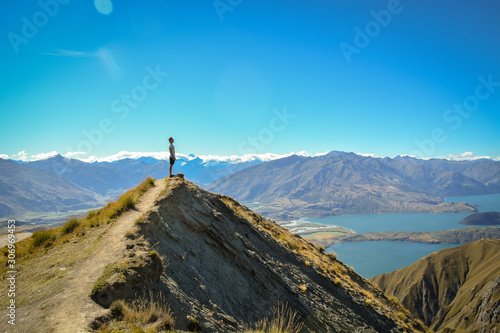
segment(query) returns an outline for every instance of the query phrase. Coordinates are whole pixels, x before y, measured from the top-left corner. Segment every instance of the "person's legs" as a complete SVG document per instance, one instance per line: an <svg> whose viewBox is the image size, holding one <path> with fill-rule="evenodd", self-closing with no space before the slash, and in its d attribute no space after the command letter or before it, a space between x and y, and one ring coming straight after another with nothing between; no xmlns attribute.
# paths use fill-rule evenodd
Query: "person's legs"
<svg viewBox="0 0 500 333"><path fill-rule="evenodd" d="M169 169L170 177L174 176L172 174L172 169L175 161L174 161L172 157L170 157L170 165Z"/></svg>

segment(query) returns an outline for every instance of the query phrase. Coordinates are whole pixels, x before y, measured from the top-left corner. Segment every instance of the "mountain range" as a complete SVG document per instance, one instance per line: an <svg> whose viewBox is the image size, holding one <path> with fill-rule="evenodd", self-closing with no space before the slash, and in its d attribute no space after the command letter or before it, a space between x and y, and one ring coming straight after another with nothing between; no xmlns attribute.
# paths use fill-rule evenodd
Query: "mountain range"
<svg viewBox="0 0 500 333"><path fill-rule="evenodd" d="M376 158L334 151L325 155L313 157L295 155L265 162L259 159L230 161L203 159L193 155L179 157L174 166L174 173L183 172L189 180L209 190L230 195L245 203L254 203L255 209L266 216L281 220L287 220L305 216L316 217L341 214L351 214L429 212L473 212L477 209L464 203L444 203L442 197L481 194L500 193L500 162L485 160L459 162L438 159L424 160L408 157ZM48 159L21 163L5 160L0 165L3 182L0 192L0 218L15 216L21 212L44 212L69 211L84 207L93 207L98 202L115 198L125 190L136 185L148 176L162 178L168 175L169 162L151 157L127 158L110 162L96 162L90 163L57 155ZM55 195L46 195L54 185L64 187L61 196L70 191L72 201ZM14 180L22 176L23 181L10 181L10 176ZM33 202L26 198L36 198ZM34 182L39 186L30 186Z"/></svg>
<svg viewBox="0 0 500 333"><path fill-rule="evenodd" d="M399 301L414 315L436 332L474 332L487 333L500 332L500 239L482 239L462 246L441 250L421 259L415 263L402 269L375 277L369 280L378 285L389 297L394 297Z"/></svg>
<svg viewBox="0 0 500 333"><path fill-rule="evenodd" d="M61 211L74 211L82 209L95 207L99 202L115 198L126 190L135 186L147 177L162 178L169 174L169 162L149 157L143 157L136 159L127 158L111 162L96 162L90 163L57 155L43 160L27 162L16 162L9 160L0 159L0 218L13 217L19 218L27 213L53 213ZM192 155L185 157L181 157L175 162L174 173L182 172L189 175L189 179L198 184L205 184L218 179L231 173L261 162L258 158L248 161L240 161L234 162L210 160L205 161L198 157Z"/></svg>
<svg viewBox="0 0 500 333"><path fill-rule="evenodd" d="M63 177L58 177L54 174L50 172L36 169L26 165L7 160L0 159L0 217L16 217L23 216L27 213L54 212L73 210L87 209L95 207L100 203L100 196L94 192L86 188L80 186Z"/></svg>
<svg viewBox="0 0 500 333"><path fill-rule="evenodd" d="M443 197L500 193L500 163L489 160L466 161L424 160L410 157L380 158L368 157L350 153L333 151L328 154L316 157L294 156L259 164L234 173L206 186L208 190L229 195L245 203L252 203L256 211L279 220L287 220L305 216L316 217L345 214L469 212L475 212L476 208L465 203L445 203Z"/></svg>

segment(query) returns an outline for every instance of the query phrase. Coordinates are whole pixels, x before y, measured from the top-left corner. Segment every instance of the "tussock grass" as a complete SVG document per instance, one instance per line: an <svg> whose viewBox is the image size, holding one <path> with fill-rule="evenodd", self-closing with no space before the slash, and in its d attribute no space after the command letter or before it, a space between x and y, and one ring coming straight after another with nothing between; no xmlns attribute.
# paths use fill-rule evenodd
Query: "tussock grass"
<svg viewBox="0 0 500 333"><path fill-rule="evenodd" d="M285 243L291 250L295 250L296 251L300 249L300 248L296 240L292 236L285 234L280 234L279 237L279 239Z"/></svg>
<svg viewBox="0 0 500 333"><path fill-rule="evenodd" d="M111 222L121 216L125 212L133 208L138 201L141 195L145 193L149 188L154 186L154 181L151 177L147 177L140 185L124 193L118 200L108 203L106 206L99 210L89 212L86 217L87 223L89 227Z"/></svg>
<svg viewBox="0 0 500 333"><path fill-rule="evenodd" d="M133 208L134 208L135 204L137 200L134 199L131 194L127 193L123 195L119 198L119 199L110 205L110 210L109 215L108 215L110 219L115 219L115 218L120 216L121 215L125 212Z"/></svg>
<svg viewBox="0 0 500 333"><path fill-rule="evenodd" d="M97 331L101 333L116 332L148 332L152 333L161 332L171 332L175 324L175 319L169 307L166 303L161 295L155 301L150 293L150 299L139 301L132 303L127 303L122 300L118 300L112 303L110 307L110 313L111 319L101 325Z"/></svg>
<svg viewBox="0 0 500 333"><path fill-rule="evenodd" d="M101 276L96 282L94 285L90 295L91 297L95 294L99 293L100 292L106 287L107 287L109 283L108 280L110 276L116 273L121 273L125 272L126 268L122 265L123 266L120 266L116 263L112 264L109 264L105 267L103 272Z"/></svg>
<svg viewBox="0 0 500 333"><path fill-rule="evenodd" d="M291 310L288 306L284 305L280 305L274 309L273 314L271 318L267 318L263 320L258 322L255 329L250 329L245 331L245 333L299 333L303 327L303 323L301 323L297 312Z"/></svg>
<svg viewBox="0 0 500 333"><path fill-rule="evenodd" d="M61 230L61 232L63 235L71 233L80 225L80 220L76 217L72 217L64 224Z"/></svg>
<svg viewBox="0 0 500 333"><path fill-rule="evenodd" d="M160 259L160 257L157 251L155 250L154 250L150 252L149 251L148 256L154 259Z"/></svg>
<svg viewBox="0 0 500 333"><path fill-rule="evenodd" d="M32 234L31 239L30 249L35 249L43 246L47 247L51 246L56 239L56 234L55 230L51 229L44 229L36 231Z"/></svg>

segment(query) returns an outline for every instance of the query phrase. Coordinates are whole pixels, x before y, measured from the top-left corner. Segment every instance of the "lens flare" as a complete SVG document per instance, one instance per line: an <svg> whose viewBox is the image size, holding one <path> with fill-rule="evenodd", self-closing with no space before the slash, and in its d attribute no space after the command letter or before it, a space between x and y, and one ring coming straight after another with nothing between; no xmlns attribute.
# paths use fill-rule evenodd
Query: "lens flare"
<svg viewBox="0 0 500 333"><path fill-rule="evenodd" d="M94 0L94 4L98 12L104 15L110 15L113 10L113 5L111 1L112 0Z"/></svg>
<svg viewBox="0 0 500 333"><path fill-rule="evenodd" d="M99 49L100 58L105 68L112 78L116 80L120 78L121 71L112 54L107 47L103 47Z"/></svg>

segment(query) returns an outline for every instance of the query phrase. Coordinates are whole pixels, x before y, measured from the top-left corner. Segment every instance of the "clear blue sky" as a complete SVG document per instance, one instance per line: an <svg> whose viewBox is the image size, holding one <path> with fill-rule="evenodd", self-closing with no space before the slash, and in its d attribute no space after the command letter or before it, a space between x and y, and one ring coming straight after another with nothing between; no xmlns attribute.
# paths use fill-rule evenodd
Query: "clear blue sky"
<svg viewBox="0 0 500 333"><path fill-rule="evenodd" d="M25 150L29 155L56 150L60 153L83 150L89 155L104 156L122 151L166 151L168 136L174 136L178 152L199 154L286 153L305 150L312 154L333 150L352 151L387 156L418 153L423 157L472 152L477 155L500 157L500 1L353 1L251 1L247 0L169 1L90 0L84 1L6 1L1 11L0 116L2 134L0 154L13 155Z"/></svg>

